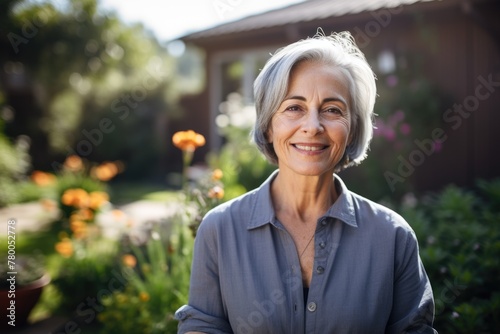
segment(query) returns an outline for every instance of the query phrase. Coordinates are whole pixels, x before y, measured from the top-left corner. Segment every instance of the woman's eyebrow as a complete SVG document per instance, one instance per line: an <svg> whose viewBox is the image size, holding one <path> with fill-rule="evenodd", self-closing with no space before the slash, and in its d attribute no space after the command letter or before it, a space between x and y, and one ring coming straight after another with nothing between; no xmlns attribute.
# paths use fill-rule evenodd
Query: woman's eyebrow
<svg viewBox="0 0 500 334"><path fill-rule="evenodd" d="M330 97L323 99L322 103L333 102L339 102L343 104L345 108L346 106L347 108L347 104L343 98L339 97ZM285 97L285 98L283 101L283 102L289 100L298 100L306 102L307 100L306 98L302 96L294 95L295 96Z"/></svg>

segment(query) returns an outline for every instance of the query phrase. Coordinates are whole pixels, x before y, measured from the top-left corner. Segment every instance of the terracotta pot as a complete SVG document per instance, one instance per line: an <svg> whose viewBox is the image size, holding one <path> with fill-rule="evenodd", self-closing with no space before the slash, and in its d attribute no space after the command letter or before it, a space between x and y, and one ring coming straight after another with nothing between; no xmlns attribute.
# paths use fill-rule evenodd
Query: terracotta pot
<svg viewBox="0 0 500 334"><path fill-rule="evenodd" d="M15 297L9 298L9 290L0 290L0 316L2 320L0 323L0 329L14 329L25 325L30 314L40 298L43 288L50 283L50 278L47 274L29 284L22 286L17 286L15 292ZM7 308L11 307L11 301L15 301L15 310L10 310ZM14 320L15 327L8 323Z"/></svg>

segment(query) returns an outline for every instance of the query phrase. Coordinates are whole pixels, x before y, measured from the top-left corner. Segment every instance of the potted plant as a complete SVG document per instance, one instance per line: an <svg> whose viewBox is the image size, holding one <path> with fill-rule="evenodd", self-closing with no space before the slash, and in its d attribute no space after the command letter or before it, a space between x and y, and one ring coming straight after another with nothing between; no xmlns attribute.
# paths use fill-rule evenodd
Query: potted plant
<svg viewBox="0 0 500 334"><path fill-rule="evenodd" d="M30 314L40 298L43 289L50 281L50 277L46 272L42 261L36 256L17 256L12 262L4 261L0 264L0 312L2 319L7 320L1 322L0 328L3 329L18 327L25 325Z"/></svg>

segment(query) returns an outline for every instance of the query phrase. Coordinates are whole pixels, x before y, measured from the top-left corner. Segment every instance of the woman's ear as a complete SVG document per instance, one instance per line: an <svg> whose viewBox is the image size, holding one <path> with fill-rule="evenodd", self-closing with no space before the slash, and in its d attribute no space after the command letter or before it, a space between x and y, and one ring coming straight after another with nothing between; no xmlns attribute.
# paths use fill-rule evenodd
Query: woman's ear
<svg viewBox="0 0 500 334"><path fill-rule="evenodd" d="M354 138L355 133L357 130L357 120L352 120L349 129L349 131L347 145L345 146L350 146Z"/></svg>
<svg viewBox="0 0 500 334"><path fill-rule="evenodd" d="M272 144L272 138L273 134L272 133L272 129L270 128L266 131L265 136L267 143Z"/></svg>
<svg viewBox="0 0 500 334"><path fill-rule="evenodd" d="M348 136L347 145L346 145L347 147L350 146L353 141L354 133L353 131L350 131Z"/></svg>

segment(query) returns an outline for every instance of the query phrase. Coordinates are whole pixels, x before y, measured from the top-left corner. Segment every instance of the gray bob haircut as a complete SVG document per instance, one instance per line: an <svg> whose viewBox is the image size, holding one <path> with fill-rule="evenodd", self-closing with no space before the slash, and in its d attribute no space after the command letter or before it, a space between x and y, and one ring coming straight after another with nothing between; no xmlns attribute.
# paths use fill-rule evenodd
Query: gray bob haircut
<svg viewBox="0 0 500 334"><path fill-rule="evenodd" d="M349 108L351 112L351 130L350 139L343 157L335 168L336 172L348 167L359 164L367 155L368 147L373 135L373 111L376 95L375 75L366 60L364 55L357 46L352 35L348 32L333 33L327 37L319 30L315 36L296 42L278 50L267 62L254 82L254 93L256 112L256 122L252 133L253 139L259 149L271 163L277 164L278 160L272 144L268 142L267 135L274 114L286 96L291 72L298 63L305 61L318 62L341 69L346 75L350 82L349 90L351 99Z"/></svg>

